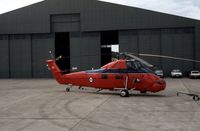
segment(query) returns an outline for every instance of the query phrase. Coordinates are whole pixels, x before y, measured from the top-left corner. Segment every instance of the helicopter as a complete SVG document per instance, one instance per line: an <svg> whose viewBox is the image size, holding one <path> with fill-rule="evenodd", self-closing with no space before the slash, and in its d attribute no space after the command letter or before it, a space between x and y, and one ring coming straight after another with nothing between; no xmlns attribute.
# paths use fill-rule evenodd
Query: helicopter
<svg viewBox="0 0 200 131"><path fill-rule="evenodd" d="M69 92L71 87L74 86L78 86L80 90L82 86L83 87L90 87L98 89L98 91L104 90L119 91L120 89L120 96L123 97L128 97L129 95L129 91L131 90L140 91L140 93L152 92L155 93L161 91L162 91L166 88L166 84L165 80L156 75L152 69L152 65L145 61L135 56L130 58L124 57L119 59L115 61L113 61L105 65L98 69L89 70L64 74L59 68L56 63L57 60L62 58L61 56L56 59L54 59L52 54L51 51L49 52L53 58L46 61L48 69L52 72L53 76L59 84L70 85L72 86L66 88L66 91ZM125 53L121 56L126 55Z"/></svg>

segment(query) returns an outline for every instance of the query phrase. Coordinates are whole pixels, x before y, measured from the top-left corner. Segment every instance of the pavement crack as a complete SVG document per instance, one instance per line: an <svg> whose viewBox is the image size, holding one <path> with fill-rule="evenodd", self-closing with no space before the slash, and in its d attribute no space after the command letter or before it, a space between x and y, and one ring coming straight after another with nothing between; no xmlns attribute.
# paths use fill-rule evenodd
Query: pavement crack
<svg viewBox="0 0 200 131"><path fill-rule="evenodd" d="M87 119L90 115L91 114L94 112L105 103L112 97L110 95L107 99L102 102L97 106L83 118L78 122L71 128L68 130L71 131L83 121Z"/></svg>

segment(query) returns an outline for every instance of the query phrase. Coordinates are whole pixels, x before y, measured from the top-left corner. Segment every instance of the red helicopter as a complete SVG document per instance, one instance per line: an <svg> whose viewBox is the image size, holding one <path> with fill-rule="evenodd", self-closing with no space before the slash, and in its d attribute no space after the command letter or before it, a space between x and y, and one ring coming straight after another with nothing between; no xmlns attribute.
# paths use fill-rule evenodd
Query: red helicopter
<svg viewBox="0 0 200 131"><path fill-rule="evenodd" d="M163 90L166 88L166 84L165 80L156 75L152 69L151 70L151 65L139 58L135 57L131 59L120 59L109 63L103 66L99 69L83 71L66 74L63 74L63 73L59 68L56 63L56 59L51 59L46 61L49 69L52 73L56 80L59 84L70 85L79 87L79 90L82 86L87 87L92 87L98 89L100 91L104 89L111 90L120 90L120 96L123 97L128 97L129 95L129 90L134 90L139 91L142 93L151 92L155 93ZM69 90L70 92L70 88L66 88L67 93Z"/></svg>

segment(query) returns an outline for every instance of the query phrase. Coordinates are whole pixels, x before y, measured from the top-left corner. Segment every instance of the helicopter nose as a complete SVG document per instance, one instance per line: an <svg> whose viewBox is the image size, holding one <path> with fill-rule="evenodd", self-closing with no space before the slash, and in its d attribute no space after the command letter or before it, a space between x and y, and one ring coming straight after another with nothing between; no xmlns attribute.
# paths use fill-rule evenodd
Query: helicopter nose
<svg viewBox="0 0 200 131"><path fill-rule="evenodd" d="M153 92L157 92L165 89L166 87L166 82L162 79L156 81L155 82L152 87L153 91Z"/></svg>
<svg viewBox="0 0 200 131"><path fill-rule="evenodd" d="M162 90L164 90L166 88L166 84L165 80L161 79L163 80L160 80L156 83L160 84Z"/></svg>
<svg viewBox="0 0 200 131"><path fill-rule="evenodd" d="M160 90L164 90L166 88L166 84L165 80L161 79L156 82L156 83L160 88Z"/></svg>

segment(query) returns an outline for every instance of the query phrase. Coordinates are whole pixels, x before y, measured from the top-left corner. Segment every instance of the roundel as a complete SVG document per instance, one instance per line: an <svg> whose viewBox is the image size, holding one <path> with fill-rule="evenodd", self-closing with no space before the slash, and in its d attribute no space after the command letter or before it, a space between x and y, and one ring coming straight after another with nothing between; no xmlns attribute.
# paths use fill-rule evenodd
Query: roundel
<svg viewBox="0 0 200 131"><path fill-rule="evenodd" d="M91 83L94 81L92 77L90 77L89 80L90 84Z"/></svg>

